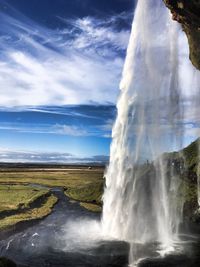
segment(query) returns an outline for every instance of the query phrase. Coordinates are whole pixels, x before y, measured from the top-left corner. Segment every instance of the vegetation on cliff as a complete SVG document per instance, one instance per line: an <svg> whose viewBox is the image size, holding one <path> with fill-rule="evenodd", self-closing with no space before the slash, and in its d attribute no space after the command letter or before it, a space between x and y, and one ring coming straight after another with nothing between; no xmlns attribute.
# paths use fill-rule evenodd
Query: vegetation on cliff
<svg viewBox="0 0 200 267"><path fill-rule="evenodd" d="M180 184L177 197L179 200L183 202L183 215L185 219L194 221L199 220L199 215L198 208L199 210L198 201L198 178L200 174L199 171L200 158L199 154L200 144L200 138L195 141L185 148L178 152L166 153L163 156L165 161L167 161L168 168L168 172L172 173L167 175L174 175Z"/></svg>

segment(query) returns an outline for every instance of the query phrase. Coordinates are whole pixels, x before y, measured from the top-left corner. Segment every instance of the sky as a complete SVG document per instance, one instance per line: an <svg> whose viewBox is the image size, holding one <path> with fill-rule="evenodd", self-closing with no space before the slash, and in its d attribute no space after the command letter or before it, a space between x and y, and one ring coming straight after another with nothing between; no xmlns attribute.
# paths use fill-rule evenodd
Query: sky
<svg viewBox="0 0 200 267"><path fill-rule="evenodd" d="M119 92L119 85L132 23L134 8L134 0L29 0L0 0L0 130L0 161L7 162L51 162L108 161L111 138L111 131L116 115L116 103Z"/></svg>

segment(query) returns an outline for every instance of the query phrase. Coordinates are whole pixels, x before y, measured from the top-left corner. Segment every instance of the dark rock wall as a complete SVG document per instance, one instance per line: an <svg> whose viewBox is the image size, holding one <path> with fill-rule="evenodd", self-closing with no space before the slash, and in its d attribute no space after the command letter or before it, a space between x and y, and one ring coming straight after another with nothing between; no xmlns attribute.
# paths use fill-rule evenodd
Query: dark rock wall
<svg viewBox="0 0 200 267"><path fill-rule="evenodd" d="M17 265L13 262L12 261L7 259L3 257L1 257L0 260L0 267L17 267Z"/></svg>
<svg viewBox="0 0 200 267"><path fill-rule="evenodd" d="M171 10L172 14L172 18L180 23L188 38L189 45L190 51L190 59L195 67L200 70L200 0L164 0L165 3L167 7Z"/></svg>

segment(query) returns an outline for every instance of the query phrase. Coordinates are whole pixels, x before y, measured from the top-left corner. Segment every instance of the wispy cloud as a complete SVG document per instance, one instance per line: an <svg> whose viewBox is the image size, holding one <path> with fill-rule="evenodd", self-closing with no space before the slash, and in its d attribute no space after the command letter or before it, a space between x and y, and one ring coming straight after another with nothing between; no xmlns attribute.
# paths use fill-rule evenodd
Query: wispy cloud
<svg viewBox="0 0 200 267"><path fill-rule="evenodd" d="M89 130L85 128L72 125L61 125L57 124L53 127L55 131L55 133L63 135L74 136L89 136L95 134L89 131Z"/></svg>
<svg viewBox="0 0 200 267"><path fill-rule="evenodd" d="M105 56L110 58L117 55L121 51L126 50L127 44L129 37L129 30L121 29L117 28L120 21L125 21L133 15L125 12L124 12L116 15L102 19L91 17L87 17L80 19L74 20L70 19L60 18L68 27L71 26L69 30L64 30L61 32L65 35L72 36L70 41L71 45L77 49L85 50L90 53L94 48L98 50L100 56L106 57ZM69 42L67 40L67 45Z"/></svg>
<svg viewBox="0 0 200 267"><path fill-rule="evenodd" d="M11 132L20 133L48 134L53 135L61 135L77 137L103 137L105 138L110 137L111 133L112 126L116 115L116 108L113 106L95 106L65 106L59 107L53 106L31 107L21 107L8 108L0 107L0 127L1 133Z"/></svg>
<svg viewBox="0 0 200 267"><path fill-rule="evenodd" d="M57 124L53 125L49 124L33 124L29 125L18 122L14 123L12 123L12 125L9 123L2 123L0 126L0 130L5 130L22 133L46 134L63 135L75 137L88 137L86 136L95 137L102 137L107 138L111 137L111 129L107 129L107 124L101 126L97 125L89 126L85 125L85 126L70 125L64 124Z"/></svg>
<svg viewBox="0 0 200 267"><path fill-rule="evenodd" d="M118 92L118 84L120 79L123 63L125 51L129 36L129 31L123 28L116 27L119 20L126 20L127 16L125 13L115 16L108 17L105 21L92 17L87 17L80 19L67 20L64 18L59 18L66 23L66 28L61 30L54 30L43 27L23 16L15 11L10 15L1 13L0 20L1 25L0 34L1 43L0 46L1 53L0 60L0 106L49 105L83 104L106 103L115 103Z"/></svg>

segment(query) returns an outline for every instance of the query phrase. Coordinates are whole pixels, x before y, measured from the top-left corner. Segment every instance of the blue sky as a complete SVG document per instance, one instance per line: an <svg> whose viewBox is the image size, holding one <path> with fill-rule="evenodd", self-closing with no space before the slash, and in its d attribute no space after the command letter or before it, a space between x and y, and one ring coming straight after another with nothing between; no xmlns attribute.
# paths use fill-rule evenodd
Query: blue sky
<svg viewBox="0 0 200 267"><path fill-rule="evenodd" d="M111 138L111 130L116 114L115 106L119 92L119 84L133 17L134 5L134 0L58 0L54 1L46 0L0 0L0 91L1 95L0 102L0 161L47 161L68 162L71 158L75 161L80 159L103 160L108 157Z"/></svg>
<svg viewBox="0 0 200 267"><path fill-rule="evenodd" d="M3 152L2 160L7 160L8 156L4 157L9 151L18 152L32 152L34 151L40 153L47 152L51 154L52 152L63 153L68 153L75 157L91 157L97 155L109 155L109 149L112 125L116 114L116 110L114 106L102 106L82 105L80 106L68 106L58 107L54 106L44 107L28 107L2 108L0 115L0 129L1 149Z"/></svg>

